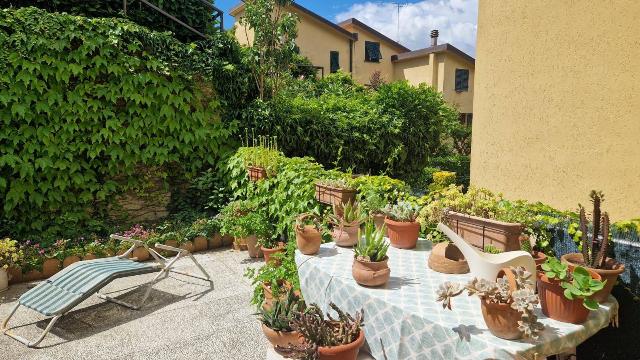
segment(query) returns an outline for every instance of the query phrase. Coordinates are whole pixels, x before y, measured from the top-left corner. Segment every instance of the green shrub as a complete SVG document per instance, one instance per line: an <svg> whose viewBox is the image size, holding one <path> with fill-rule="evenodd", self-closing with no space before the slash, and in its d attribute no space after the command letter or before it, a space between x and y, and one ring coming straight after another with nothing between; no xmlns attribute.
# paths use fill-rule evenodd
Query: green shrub
<svg viewBox="0 0 640 360"><path fill-rule="evenodd" d="M229 140L236 126L234 122L220 122L221 106L213 89L204 82L193 81L193 75L176 68L173 63L160 59L151 49L182 49L185 53L194 50L165 34L154 33L125 20L93 19L48 13L34 8L0 11L0 117L0 198L3 204L0 214L4 224L13 225L0 231L21 238L29 235L73 237L84 231L107 231L99 226L116 196L140 186L144 178L139 175L149 168L171 167L177 176L188 177L205 167L213 165L229 148ZM147 43L157 44L152 48L146 48Z"/></svg>

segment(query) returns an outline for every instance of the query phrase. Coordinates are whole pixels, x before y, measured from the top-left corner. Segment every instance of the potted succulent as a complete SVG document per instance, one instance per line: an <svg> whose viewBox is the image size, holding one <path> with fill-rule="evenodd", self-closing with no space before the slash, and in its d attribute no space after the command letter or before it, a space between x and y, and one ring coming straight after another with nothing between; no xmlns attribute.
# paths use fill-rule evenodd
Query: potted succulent
<svg viewBox="0 0 640 360"><path fill-rule="evenodd" d="M559 321L577 324L583 323L587 319L589 312L598 309L599 303L593 298L594 294L603 289L605 283L601 282L601 277L595 271L579 266L571 267L550 256L541 266L542 271L537 271L537 287L543 313L549 317Z"/></svg>
<svg viewBox="0 0 640 360"><path fill-rule="evenodd" d="M593 204L592 223L592 236L589 238L589 223L587 219L584 207L580 206L580 232L579 237L581 241L582 252L566 254L561 257L562 261L568 263L571 267L580 266L586 267L592 270L599 275L606 283L605 287L593 296L594 300L601 302L607 301L612 289L616 282L619 275L625 271L625 265L607 256L609 239L610 222L609 217L607 212L602 213L600 208L601 204L604 199L602 192L596 191L591 191L590 196Z"/></svg>
<svg viewBox="0 0 640 360"><path fill-rule="evenodd" d="M358 284L366 286L379 286L384 284L390 279L390 272L387 253L389 245L385 240L384 235L386 228L376 229L375 225L372 221L366 223L364 227L364 232L362 236L359 230L358 235L359 241L354 250L354 259L352 267L352 274L354 279Z"/></svg>
<svg viewBox="0 0 640 360"><path fill-rule="evenodd" d="M13 266L19 265L23 257L23 253L20 249L16 240L11 240L9 237L4 239L0 240L0 292L7 290L9 285L9 276L8 269Z"/></svg>
<svg viewBox="0 0 640 360"><path fill-rule="evenodd" d="M277 169L281 155L280 151L278 150L277 137L263 136L259 136L258 139L253 138L252 143L252 147L247 149L251 150L244 158L245 165L250 180L254 182L273 176L277 173ZM247 138L245 146L249 146Z"/></svg>
<svg viewBox="0 0 640 360"><path fill-rule="evenodd" d="M315 184L316 199L321 203L332 205L340 205L355 202L355 198L357 191L349 185L348 181L344 179L324 179L322 180L318 180Z"/></svg>
<svg viewBox="0 0 640 360"><path fill-rule="evenodd" d="M304 302L295 294L293 290L289 289L284 298L274 301L270 308L259 307L258 313L259 319L262 324L262 329L265 336L272 346L287 346L290 344L299 344L301 340L301 334L291 328L291 322L295 313L300 312L304 310Z"/></svg>
<svg viewBox="0 0 640 360"><path fill-rule="evenodd" d="M350 202L342 205L333 205L333 213L329 217L329 221L333 226L332 237L338 246L348 247L353 246L358 243L358 233L360 226L364 219L361 213L359 204Z"/></svg>
<svg viewBox="0 0 640 360"><path fill-rule="evenodd" d="M296 313L291 323L291 327L305 338L302 344L284 346L276 346L276 350L286 357L300 359L312 359L329 360L333 359L348 360L356 360L360 349L365 339L363 325L363 309L353 316L342 311L334 303L330 303L330 307L337 313L338 317L334 318L329 314L325 317L319 307L313 303L306 311Z"/></svg>
<svg viewBox="0 0 640 360"><path fill-rule="evenodd" d="M305 255L313 255L318 253L322 240L322 223L321 218L319 215L312 213L304 213L296 217L296 221L294 229L296 236L296 244L301 253Z"/></svg>
<svg viewBox="0 0 640 360"><path fill-rule="evenodd" d="M385 208L387 232L392 246L397 248L408 249L415 248L419 236L420 228L420 223L416 220L420 210L418 206L405 201L401 201L394 205L389 205Z"/></svg>
<svg viewBox="0 0 640 360"><path fill-rule="evenodd" d="M443 308L451 309L451 299L459 295L466 290L469 295L477 295L481 300L481 309L486 325L492 334L503 339L513 340L523 338L537 338L538 334L544 327L538 320L534 310L539 301L532 288L533 284L531 280L532 275L523 268L511 268L501 269L495 282L475 278L462 288L458 283L444 282L437 291L437 301L442 302Z"/></svg>
<svg viewBox="0 0 640 360"><path fill-rule="evenodd" d="M384 210L388 203L383 196L378 193L372 192L363 200L363 205L369 217L373 220L375 225L377 229L381 229L384 225L385 214Z"/></svg>

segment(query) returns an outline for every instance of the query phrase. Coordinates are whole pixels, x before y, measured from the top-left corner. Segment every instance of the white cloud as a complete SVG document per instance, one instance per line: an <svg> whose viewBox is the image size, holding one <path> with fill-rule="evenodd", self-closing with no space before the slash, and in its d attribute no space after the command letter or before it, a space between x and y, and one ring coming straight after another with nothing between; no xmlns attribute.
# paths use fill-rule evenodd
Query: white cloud
<svg viewBox="0 0 640 360"><path fill-rule="evenodd" d="M430 43L429 33L433 29L440 30L439 43L450 43L475 57L478 0L424 0L413 3L408 3L400 9L399 42L413 50L428 47ZM346 11L335 16L336 23L354 17L393 39L398 41L398 7L388 0L382 2L371 2L355 3Z"/></svg>

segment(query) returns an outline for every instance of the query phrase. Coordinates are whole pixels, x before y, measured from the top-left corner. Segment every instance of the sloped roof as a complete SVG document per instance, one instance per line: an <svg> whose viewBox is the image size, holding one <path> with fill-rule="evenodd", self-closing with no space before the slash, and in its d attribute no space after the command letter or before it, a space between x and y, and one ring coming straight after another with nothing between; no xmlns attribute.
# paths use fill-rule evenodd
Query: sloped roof
<svg viewBox="0 0 640 360"><path fill-rule="evenodd" d="M475 59L466 53L452 45L448 43L435 46L408 52L398 54L392 56L391 60L395 62L412 59L420 57L425 56L431 53L448 52L452 53L474 64L475 64Z"/></svg>
<svg viewBox="0 0 640 360"><path fill-rule="evenodd" d="M369 32L391 44L400 49L404 52L410 52L411 50L399 43L374 29L362 22L355 18L351 18L339 23L338 26L342 27L348 25L354 25L359 27Z"/></svg>

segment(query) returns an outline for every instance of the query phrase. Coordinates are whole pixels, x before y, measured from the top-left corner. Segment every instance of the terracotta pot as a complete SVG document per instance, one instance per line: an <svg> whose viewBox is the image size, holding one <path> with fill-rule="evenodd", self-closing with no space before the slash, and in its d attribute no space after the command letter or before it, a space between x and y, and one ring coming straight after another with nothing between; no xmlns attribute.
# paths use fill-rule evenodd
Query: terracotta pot
<svg viewBox="0 0 640 360"><path fill-rule="evenodd" d="M330 347L318 347L319 359L322 360L356 360L359 352L360 347L363 345L365 338L364 329L360 329L360 333L357 339L353 342L349 344Z"/></svg>
<svg viewBox="0 0 640 360"><path fill-rule="evenodd" d="M288 332L276 331L263 324L262 325L262 329L264 334L267 339L272 345L273 347L278 346L285 347L291 344L301 344L301 336L299 332L295 331Z"/></svg>
<svg viewBox="0 0 640 360"><path fill-rule="evenodd" d="M420 224L417 222L400 222L385 218L385 224L387 225L388 237L389 237L391 246L403 249L410 249L415 248L419 236L420 228Z"/></svg>
<svg viewBox="0 0 640 360"><path fill-rule="evenodd" d="M433 270L441 273L452 274L461 274L468 273L470 270L467 262L462 253L454 244L447 242L440 242L442 243L435 244L432 249L428 261L428 266Z"/></svg>
<svg viewBox="0 0 640 360"><path fill-rule="evenodd" d="M171 256L176 254L175 252L167 250L159 249L161 248L155 248L154 246L155 251L156 251L165 256ZM177 240L173 239L172 240L168 240L164 242L164 245L169 246L176 248L178 248L178 245Z"/></svg>
<svg viewBox="0 0 640 360"><path fill-rule="evenodd" d="M360 227L360 223L355 225L345 225L343 226L337 225L333 228L332 233L332 237L336 245L344 247L352 247L358 243L358 231Z"/></svg>
<svg viewBox="0 0 640 360"><path fill-rule="evenodd" d="M222 242L223 246L229 246L233 244L234 243L234 239L232 236L228 235L222 235Z"/></svg>
<svg viewBox="0 0 640 360"><path fill-rule="evenodd" d="M191 253L193 252L194 248L193 242L191 241L184 241L179 247L179 248L187 251Z"/></svg>
<svg viewBox="0 0 640 360"><path fill-rule="evenodd" d="M83 261L88 260L93 260L97 259L97 256L93 254L89 253L90 254L85 254L82 258Z"/></svg>
<svg viewBox="0 0 640 360"><path fill-rule="evenodd" d="M9 280L9 283L12 284L18 283L23 281L23 276L21 268L13 266L7 269L8 276Z"/></svg>
<svg viewBox="0 0 640 360"><path fill-rule="evenodd" d="M42 267L42 274L44 278L48 278L54 275L61 270L61 263L58 259L52 258L53 259L48 259L44 260Z"/></svg>
<svg viewBox="0 0 640 360"><path fill-rule="evenodd" d="M244 238L244 242L246 243L248 252L250 257L253 258L259 258L263 256L262 252L257 244L257 236L253 235L246 238Z"/></svg>
<svg viewBox="0 0 640 360"><path fill-rule="evenodd" d="M30 270L30 271L24 274L23 275L23 281L27 282L36 281L43 279L43 276L41 271L35 270Z"/></svg>
<svg viewBox="0 0 640 360"><path fill-rule="evenodd" d="M295 230L296 236L296 241L297 247L303 255L313 255L318 253L322 242L322 236L320 232L314 225L305 225L301 230L296 226Z"/></svg>
<svg viewBox="0 0 640 360"><path fill-rule="evenodd" d="M522 233L524 226L518 223L508 223L464 214L451 211L446 213L446 220L450 228L462 237L467 242L482 250L484 249L486 245L491 245L502 251L511 251L520 250L521 247L519 238Z"/></svg>
<svg viewBox="0 0 640 360"><path fill-rule="evenodd" d="M269 284L267 283L262 283L261 285L263 289L264 301L262 307L267 310L271 308L274 298L273 293ZM292 285L288 281L284 280L280 280L278 283L280 288L280 292L277 299L280 300L285 299L287 290L291 289ZM301 294L299 290L295 290L294 295L299 298Z"/></svg>
<svg viewBox="0 0 640 360"><path fill-rule="evenodd" d="M9 285L9 277L8 273L5 269L1 268L0 269L0 292L6 291L8 289Z"/></svg>
<svg viewBox="0 0 640 360"><path fill-rule="evenodd" d="M277 261L277 264L275 260L271 259L271 255L272 255L279 252L284 252L284 245L283 243L279 243L278 247L274 248L270 248L260 247L260 249L262 252L264 256L265 262L268 263L271 261L274 261L274 264L278 265L279 265L279 261Z"/></svg>
<svg viewBox="0 0 640 360"><path fill-rule="evenodd" d="M590 312L583 304L583 299L568 300L564 295L564 290L560 285L560 281L553 279L549 279L542 271L537 271L537 286L538 294L542 311L546 316L559 321L577 324L583 323L587 318ZM600 275L588 269L594 279L601 280Z"/></svg>
<svg viewBox="0 0 640 360"><path fill-rule="evenodd" d="M373 221L377 230L379 230L384 226L385 222L385 215L383 214L375 214L373 216L372 215Z"/></svg>
<svg viewBox="0 0 640 360"><path fill-rule="evenodd" d="M208 241L206 237L202 236L198 236L194 238L193 243L193 248L195 252L197 252L206 251L208 247Z"/></svg>
<svg viewBox="0 0 640 360"><path fill-rule="evenodd" d="M531 252L532 257L533 257L537 268L546 261L547 257L543 252L534 250L534 251Z"/></svg>
<svg viewBox="0 0 640 360"><path fill-rule="evenodd" d="M148 250L143 246L138 246L140 247L136 247L132 253L132 257L137 258L137 261L141 262L146 261L150 258L150 254Z"/></svg>
<svg viewBox="0 0 640 360"><path fill-rule="evenodd" d="M265 169L261 167L252 166L248 166L247 169L248 175L250 180L254 182L263 179L267 177L267 173Z"/></svg>
<svg viewBox="0 0 640 360"><path fill-rule="evenodd" d="M481 308L483 317L488 328L493 335L500 338L510 340L518 339L522 338L523 334L518 328L518 323L521 319L521 313L511 307L510 304L504 304L490 303L484 300L481 300Z"/></svg>
<svg viewBox="0 0 640 360"><path fill-rule="evenodd" d="M607 302L613 287L617 281L618 276L625 271L625 265L616 261L616 260L607 257L605 260L605 269L600 269L588 268L599 275L603 281L606 280L606 283L603 289L595 293L592 298L600 303L601 302ZM584 266L583 254L579 253L571 253L562 256L561 261L568 264L572 268L576 266Z"/></svg>
<svg viewBox="0 0 640 360"><path fill-rule="evenodd" d="M215 249L221 247L223 244L222 235L219 233L215 233L208 241L208 248L211 249Z"/></svg>
<svg viewBox="0 0 640 360"><path fill-rule="evenodd" d="M349 189L337 188L319 184L315 184L316 195L316 199L321 203L332 205L340 205L355 202L355 198L357 191L354 189Z"/></svg>
<svg viewBox="0 0 640 360"><path fill-rule="evenodd" d="M65 268L74 263L81 261L81 258L78 256L73 255L75 256L68 256L64 259L62 264L63 268Z"/></svg>
<svg viewBox="0 0 640 360"><path fill-rule="evenodd" d="M352 276L357 283L364 286L371 286L371 287L383 285L390 279L390 270L388 266L388 257L383 260L384 261L374 262L361 261L355 258L354 259L352 267Z"/></svg>

